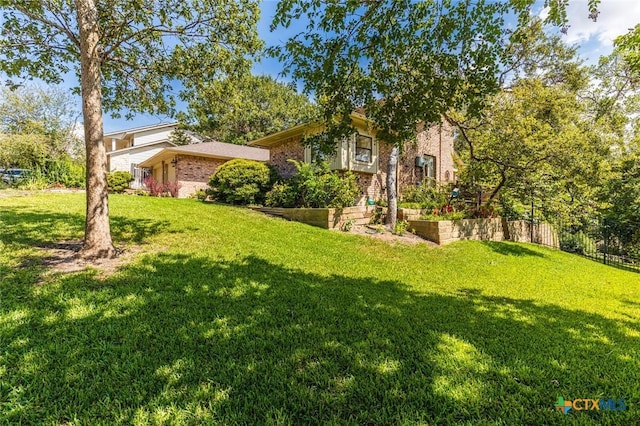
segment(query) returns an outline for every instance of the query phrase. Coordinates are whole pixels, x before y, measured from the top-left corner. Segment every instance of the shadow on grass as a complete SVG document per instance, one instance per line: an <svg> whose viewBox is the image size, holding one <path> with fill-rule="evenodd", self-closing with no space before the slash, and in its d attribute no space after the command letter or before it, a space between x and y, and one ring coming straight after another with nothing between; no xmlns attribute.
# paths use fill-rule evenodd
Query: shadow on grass
<svg viewBox="0 0 640 426"><path fill-rule="evenodd" d="M6 244L11 243L16 243L41 247L48 247L63 240L83 238L85 219L84 215L76 214L53 213L15 208L2 207L0 211L0 241ZM133 219L127 217L111 215L110 219L112 236L115 244L130 243L139 244L145 242L149 237L169 228L169 222L165 220Z"/></svg>
<svg viewBox="0 0 640 426"><path fill-rule="evenodd" d="M530 301L488 297L476 290L450 295L415 293L400 282L332 275L323 276L285 268L255 256L228 261L179 255L151 255L102 282L89 273L61 277L60 284L36 287L2 283L3 298L0 324L0 392L0 417L9 423L69 422L92 423L154 422L247 424L278 423L309 424L341 423L366 424L419 422L446 423L564 424L568 419L552 407L560 394L565 398L627 398L628 412L574 412L568 417L594 423L630 423L638 416L632 401L639 397L640 332L637 321L618 322L593 314L534 304Z"/></svg>
<svg viewBox="0 0 640 426"><path fill-rule="evenodd" d="M539 252L530 249L520 244L508 242L482 241L482 244L488 247L496 253L507 256L524 256L545 257L545 255Z"/></svg>

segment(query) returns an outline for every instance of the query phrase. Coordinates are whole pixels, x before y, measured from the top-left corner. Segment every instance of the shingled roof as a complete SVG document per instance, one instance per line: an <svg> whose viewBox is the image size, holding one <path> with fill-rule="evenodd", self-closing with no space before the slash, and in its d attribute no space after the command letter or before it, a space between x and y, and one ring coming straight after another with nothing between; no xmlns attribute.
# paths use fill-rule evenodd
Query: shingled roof
<svg viewBox="0 0 640 426"><path fill-rule="evenodd" d="M165 158L173 157L177 155L186 155L211 158L226 159L233 159L238 158L266 162L269 160L269 151L266 149L225 143L216 141L211 142L166 148L142 163L139 164L140 167L149 167Z"/></svg>

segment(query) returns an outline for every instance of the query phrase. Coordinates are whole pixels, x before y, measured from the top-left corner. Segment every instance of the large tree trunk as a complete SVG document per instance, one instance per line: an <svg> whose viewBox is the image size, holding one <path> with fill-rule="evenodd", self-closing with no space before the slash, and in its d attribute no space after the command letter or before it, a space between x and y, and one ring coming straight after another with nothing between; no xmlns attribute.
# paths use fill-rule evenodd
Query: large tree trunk
<svg viewBox="0 0 640 426"><path fill-rule="evenodd" d="M82 257L101 258L116 256L116 250L112 242L110 231L108 205L106 153L103 141L103 127L101 97L101 63L99 47L99 29L97 9L94 0L75 0L80 40L82 105L86 152L86 217L84 245L81 252Z"/></svg>
<svg viewBox="0 0 640 426"><path fill-rule="evenodd" d="M393 229L395 226L397 218L397 183L396 181L397 167L399 152L398 148L394 145L389 155L386 180L387 190L387 199L388 203L387 218L386 223Z"/></svg>

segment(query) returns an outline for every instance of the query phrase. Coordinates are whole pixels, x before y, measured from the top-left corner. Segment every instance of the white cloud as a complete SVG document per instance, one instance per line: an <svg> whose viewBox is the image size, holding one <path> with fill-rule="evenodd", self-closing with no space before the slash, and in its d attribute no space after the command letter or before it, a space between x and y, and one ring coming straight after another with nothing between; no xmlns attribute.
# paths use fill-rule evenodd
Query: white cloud
<svg viewBox="0 0 640 426"><path fill-rule="evenodd" d="M564 40L570 44L577 44L581 45L588 42L595 42L602 48L610 50L616 37L625 33L640 21L640 0L602 0L599 6L600 15L595 23L588 18L589 13L587 0L570 1L568 9L569 28Z"/></svg>

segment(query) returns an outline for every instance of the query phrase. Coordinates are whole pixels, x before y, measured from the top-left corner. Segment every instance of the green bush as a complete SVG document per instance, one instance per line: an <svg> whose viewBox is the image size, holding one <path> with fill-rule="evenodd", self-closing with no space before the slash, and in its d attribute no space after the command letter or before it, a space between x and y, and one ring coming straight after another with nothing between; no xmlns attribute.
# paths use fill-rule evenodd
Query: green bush
<svg viewBox="0 0 640 426"><path fill-rule="evenodd" d="M267 206L276 207L280 207L291 208L296 206L296 190L293 185L286 183L276 183L270 191L266 194L265 203Z"/></svg>
<svg viewBox="0 0 640 426"><path fill-rule="evenodd" d="M444 187L434 187L427 185L421 185L409 189L404 192L400 204L402 207L411 205L407 208L419 208L431 210L436 209L448 204L449 202L450 193L448 189Z"/></svg>
<svg viewBox="0 0 640 426"><path fill-rule="evenodd" d="M409 202L400 202L402 203L398 203L398 208L411 209L415 209L419 210L423 209L422 205L421 203ZM386 207L386 202L385 205Z"/></svg>
<svg viewBox="0 0 640 426"><path fill-rule="evenodd" d="M569 233L561 233L559 244L561 250L572 253L580 254L582 255L592 253L596 253L596 244L594 240L582 231L579 231L573 234Z"/></svg>
<svg viewBox="0 0 640 426"><path fill-rule="evenodd" d="M465 219L466 215L464 211L450 211L452 212L433 213L427 214L420 216L420 220L440 221L449 220L460 220Z"/></svg>
<svg viewBox="0 0 640 426"><path fill-rule="evenodd" d="M68 158L64 158L49 162L47 165L47 169L44 173L47 181L52 184L61 184L68 188L84 188L86 184L86 170L85 166Z"/></svg>
<svg viewBox="0 0 640 426"><path fill-rule="evenodd" d="M190 196L190 198L194 198L200 201L205 201L208 196L207 192L203 189L198 189L197 191Z"/></svg>
<svg viewBox="0 0 640 426"><path fill-rule="evenodd" d="M210 192L215 200L230 204L260 204L264 201L265 195L272 187L274 179L274 173L270 167L263 163L257 161L241 159L235 159L227 162L220 166L214 175L211 176L209 184L211 188Z"/></svg>
<svg viewBox="0 0 640 426"><path fill-rule="evenodd" d="M404 236L407 231L409 227L409 225L408 221L397 221L395 225L392 233L399 236Z"/></svg>
<svg viewBox="0 0 640 426"><path fill-rule="evenodd" d="M360 193L355 176L350 171L341 175L331 171L326 163L316 164L310 164L291 160L296 166L298 173L288 181L277 185L266 195L266 205L275 207L334 208L341 208L353 206Z"/></svg>
<svg viewBox="0 0 640 426"><path fill-rule="evenodd" d="M108 187L110 191L117 193L123 192L129 187L129 183L134 179L132 174L128 172L124 171L116 171L108 173L107 178Z"/></svg>

